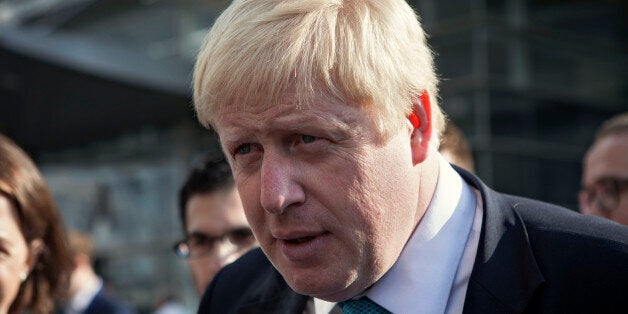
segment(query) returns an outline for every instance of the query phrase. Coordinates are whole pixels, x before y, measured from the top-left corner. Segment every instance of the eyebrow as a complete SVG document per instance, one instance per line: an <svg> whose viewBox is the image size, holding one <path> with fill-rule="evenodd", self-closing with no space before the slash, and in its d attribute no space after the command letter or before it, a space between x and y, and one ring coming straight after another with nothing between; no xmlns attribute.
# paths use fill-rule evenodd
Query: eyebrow
<svg viewBox="0 0 628 314"><path fill-rule="evenodd" d="M272 128L291 131L298 130L303 127L308 128L316 128L323 129L327 132L336 137L341 137L345 134L347 134L352 131L351 122L353 121L345 121L336 116L331 117L327 116L326 117L313 113L299 115L282 117L281 117L274 121L275 123L270 127Z"/></svg>
<svg viewBox="0 0 628 314"><path fill-rule="evenodd" d="M323 129L330 133L333 136L339 137L350 132L351 131L350 122L342 121L336 118L334 119L328 119L315 114L307 114L303 115L296 115L280 117L263 127L267 129L269 134L277 131L275 130L286 131L293 131L298 130L304 127L309 128L316 128ZM239 142L240 138L238 134L242 127L238 126L226 126L222 135L223 143Z"/></svg>
<svg viewBox="0 0 628 314"><path fill-rule="evenodd" d="M186 233L186 238L199 237L216 237L216 235L209 233L197 231L192 231L194 232Z"/></svg>
<svg viewBox="0 0 628 314"><path fill-rule="evenodd" d="M607 182L620 181L624 181L628 180L628 176L623 176L625 177L619 176L603 176L594 181L593 184L597 184Z"/></svg>

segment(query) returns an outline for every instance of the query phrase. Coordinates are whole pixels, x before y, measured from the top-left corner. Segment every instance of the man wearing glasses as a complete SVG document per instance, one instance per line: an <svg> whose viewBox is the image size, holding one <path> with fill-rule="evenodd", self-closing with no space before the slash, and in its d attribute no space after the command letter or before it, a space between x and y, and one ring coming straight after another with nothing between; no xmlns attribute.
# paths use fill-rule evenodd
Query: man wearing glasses
<svg viewBox="0 0 628 314"><path fill-rule="evenodd" d="M594 143L587 152L583 160L582 189L579 195L580 209L582 213L600 216L628 226L628 111L614 117L604 123L597 132Z"/></svg>
<svg viewBox="0 0 628 314"><path fill-rule="evenodd" d="M246 219L240 199L234 183L229 165L222 156L218 157L208 157L201 163L192 169L179 194L179 214L186 237L173 246L176 255L187 260L197 292L201 295L210 281L221 268L235 260L257 244Z"/></svg>

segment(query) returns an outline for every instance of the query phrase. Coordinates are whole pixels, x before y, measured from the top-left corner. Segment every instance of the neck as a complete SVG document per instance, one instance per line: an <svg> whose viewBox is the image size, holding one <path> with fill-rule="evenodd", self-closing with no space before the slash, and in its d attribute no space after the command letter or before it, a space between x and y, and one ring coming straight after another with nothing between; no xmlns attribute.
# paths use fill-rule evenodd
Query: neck
<svg viewBox="0 0 628 314"><path fill-rule="evenodd" d="M439 174L439 154L431 147L427 157L422 163L418 165L419 187L419 196L415 220L415 226L418 226L428 207L433 197L438 180Z"/></svg>
<svg viewBox="0 0 628 314"><path fill-rule="evenodd" d="M98 282L98 277L91 267L82 266L84 267L77 267L72 274L71 278L70 295L74 296L79 291L86 287L95 286Z"/></svg>

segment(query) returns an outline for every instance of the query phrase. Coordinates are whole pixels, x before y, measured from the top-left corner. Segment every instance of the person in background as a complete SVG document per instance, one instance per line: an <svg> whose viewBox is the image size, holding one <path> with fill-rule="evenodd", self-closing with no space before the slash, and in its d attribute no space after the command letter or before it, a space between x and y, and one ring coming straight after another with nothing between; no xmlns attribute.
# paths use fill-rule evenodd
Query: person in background
<svg viewBox="0 0 628 314"><path fill-rule="evenodd" d="M192 168L179 193L179 215L184 232L184 239L174 245L175 255L187 259L189 268L197 291L200 296L208 284L219 270L227 264L232 262L257 244L245 216L240 198L235 186L229 165L223 156L216 157L206 156L202 162Z"/></svg>
<svg viewBox="0 0 628 314"><path fill-rule="evenodd" d="M69 298L66 303L62 305L59 312L65 314L129 314L135 312L126 303L116 298L107 292L104 286L103 279L97 275L93 268L92 264L94 260L95 252L94 244L91 235L77 230L71 230L68 235L74 266L70 279Z"/></svg>
<svg viewBox="0 0 628 314"><path fill-rule="evenodd" d="M154 307L153 314L190 314L193 312L186 308L182 303L181 305L179 298L175 294L171 293L167 293L159 297Z"/></svg>
<svg viewBox="0 0 628 314"><path fill-rule="evenodd" d="M71 262L65 238L64 227L59 213L42 175L28 155L6 136L0 134L0 314L16 314L25 312L42 314L51 312L56 301L63 297L66 290L71 267Z"/></svg>
<svg viewBox="0 0 628 314"><path fill-rule="evenodd" d="M474 161L470 146L461 130L451 121L447 120L445 127L442 134L439 149L440 154L449 162L466 170L471 173L475 173Z"/></svg>
<svg viewBox="0 0 628 314"><path fill-rule="evenodd" d="M628 226L628 112L624 112L604 122L597 132L593 143L586 153L583 159L582 188L579 194L579 206L582 213L603 217Z"/></svg>
<svg viewBox="0 0 628 314"><path fill-rule="evenodd" d="M215 22L198 54L194 75L194 103L198 120L216 131L231 168L250 227L261 245L222 269L206 289L198 313L327 313L331 310L354 313L625 313L628 307L625 289L628 285L628 227L545 203L495 192L466 170L453 168L436 150L445 119L438 105L437 83L432 54L415 12L404 0L234 0Z"/></svg>

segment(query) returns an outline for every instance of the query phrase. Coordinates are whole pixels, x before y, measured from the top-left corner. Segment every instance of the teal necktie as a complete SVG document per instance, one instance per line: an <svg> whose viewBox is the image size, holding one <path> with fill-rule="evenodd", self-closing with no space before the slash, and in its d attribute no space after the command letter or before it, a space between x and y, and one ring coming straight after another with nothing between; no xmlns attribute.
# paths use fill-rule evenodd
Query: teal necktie
<svg viewBox="0 0 628 314"><path fill-rule="evenodd" d="M366 297L361 298L356 300L349 300L342 302L337 303L341 309L343 314L391 314L391 312L380 306Z"/></svg>

